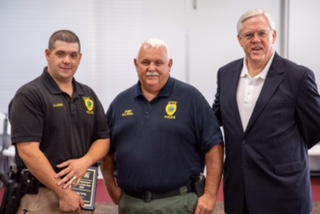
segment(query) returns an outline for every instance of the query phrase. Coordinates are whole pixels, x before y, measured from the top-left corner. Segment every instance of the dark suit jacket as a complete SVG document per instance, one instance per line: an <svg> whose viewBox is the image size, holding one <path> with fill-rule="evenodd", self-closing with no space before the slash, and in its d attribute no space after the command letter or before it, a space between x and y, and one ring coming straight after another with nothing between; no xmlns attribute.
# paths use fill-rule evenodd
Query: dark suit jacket
<svg viewBox="0 0 320 214"><path fill-rule="evenodd" d="M224 177L224 188L225 210L227 214L233 214L242 213L243 205L246 199L249 212L255 214L306 214L311 212L312 199L308 158L307 150L320 141L320 99L312 71L305 67L301 66L281 57L276 53L253 111L245 132L242 126L236 99L236 94L240 73L243 66L243 59L236 60L219 69L217 82L218 87L213 108L224 130L226 153Z"/></svg>

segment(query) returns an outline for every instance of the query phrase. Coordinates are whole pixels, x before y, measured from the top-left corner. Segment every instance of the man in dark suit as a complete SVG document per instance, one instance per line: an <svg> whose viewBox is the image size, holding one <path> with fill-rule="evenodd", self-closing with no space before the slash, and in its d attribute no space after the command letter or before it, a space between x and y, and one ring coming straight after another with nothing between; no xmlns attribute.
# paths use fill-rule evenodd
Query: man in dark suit
<svg viewBox="0 0 320 214"><path fill-rule="evenodd" d="M274 47L277 36L275 25L269 13L258 9L246 12L240 18L237 26L238 34L238 40L245 53L245 57L230 63L220 68L218 72L218 85L213 108L224 131L226 151L224 178L224 188L225 210L227 214L307 214L311 212L312 206L312 199L308 158L308 149L320 141L320 98L315 81L313 72L307 68L296 64L278 55Z"/></svg>

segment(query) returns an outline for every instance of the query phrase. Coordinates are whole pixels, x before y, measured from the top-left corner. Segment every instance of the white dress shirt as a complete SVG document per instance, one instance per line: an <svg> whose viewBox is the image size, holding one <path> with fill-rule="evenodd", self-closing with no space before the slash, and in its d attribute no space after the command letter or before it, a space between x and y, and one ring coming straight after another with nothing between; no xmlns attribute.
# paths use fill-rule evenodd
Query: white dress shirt
<svg viewBox="0 0 320 214"><path fill-rule="evenodd" d="M237 103L240 115L243 128L245 130L252 113L255 105L265 81L268 72L272 61L274 56L274 52L273 55L261 73L253 78L252 79L250 75L247 68L246 59L244 58L243 66L242 70L240 74L239 82L237 92Z"/></svg>

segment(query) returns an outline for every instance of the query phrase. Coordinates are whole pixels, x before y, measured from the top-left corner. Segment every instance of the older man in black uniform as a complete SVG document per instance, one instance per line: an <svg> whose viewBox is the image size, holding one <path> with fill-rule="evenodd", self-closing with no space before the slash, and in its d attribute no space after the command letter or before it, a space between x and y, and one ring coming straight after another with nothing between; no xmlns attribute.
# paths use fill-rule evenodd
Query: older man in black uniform
<svg viewBox="0 0 320 214"><path fill-rule="evenodd" d="M102 166L102 170L109 192L115 203L119 203L119 213L139 214L144 213L150 214L155 213L211 214L215 207L217 194L222 173L223 151L222 137L218 123L207 101L197 89L170 76L172 60L169 56L167 45L163 41L156 39L150 39L142 44L137 57L134 61L139 78L139 82L118 95L111 104L107 112L107 117L111 132L112 152L115 152L117 167L117 180L120 188L114 185L113 176L112 159L105 157ZM204 189L201 189L202 175L205 165L207 166L207 179ZM120 199L121 187L123 194Z"/></svg>

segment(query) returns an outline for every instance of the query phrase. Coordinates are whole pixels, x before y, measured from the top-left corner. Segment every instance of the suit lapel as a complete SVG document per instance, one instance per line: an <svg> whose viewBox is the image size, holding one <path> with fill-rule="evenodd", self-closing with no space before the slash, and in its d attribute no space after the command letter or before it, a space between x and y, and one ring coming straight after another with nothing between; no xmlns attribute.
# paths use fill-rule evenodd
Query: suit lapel
<svg viewBox="0 0 320 214"><path fill-rule="evenodd" d="M243 129L240 115L237 102L237 90L240 76L241 70L243 66L243 58L235 67L235 69L231 72L230 83L231 84L227 84L230 86L230 92L229 97L232 98L231 102L231 106L233 113L235 117L234 119L237 124L236 123L236 127L240 127L241 131L243 131Z"/></svg>
<svg viewBox="0 0 320 214"><path fill-rule="evenodd" d="M268 72L265 82L260 94L256 103L253 111L248 123L247 128L245 132L248 132L264 109L273 95L280 84L283 80L282 74L283 70L281 65L282 61L281 57L276 53L273 61Z"/></svg>

